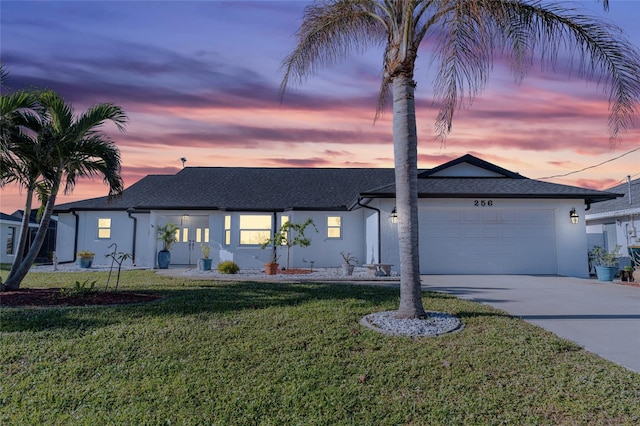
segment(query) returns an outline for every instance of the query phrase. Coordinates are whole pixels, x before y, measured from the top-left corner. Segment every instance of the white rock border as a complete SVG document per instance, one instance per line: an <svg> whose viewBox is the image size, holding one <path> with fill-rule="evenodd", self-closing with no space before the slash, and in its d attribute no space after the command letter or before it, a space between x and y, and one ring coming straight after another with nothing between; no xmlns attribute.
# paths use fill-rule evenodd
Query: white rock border
<svg viewBox="0 0 640 426"><path fill-rule="evenodd" d="M361 325L380 333L396 336L425 337L435 337L450 333L461 331L465 326L458 318L453 315L441 312L427 311L428 317L424 319L401 319L395 318L397 311L384 311L366 315L360 321Z"/></svg>

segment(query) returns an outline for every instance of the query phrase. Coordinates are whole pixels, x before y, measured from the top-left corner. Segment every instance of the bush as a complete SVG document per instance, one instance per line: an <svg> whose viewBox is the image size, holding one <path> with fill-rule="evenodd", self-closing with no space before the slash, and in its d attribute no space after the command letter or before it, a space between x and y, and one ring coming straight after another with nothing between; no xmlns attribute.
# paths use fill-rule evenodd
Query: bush
<svg viewBox="0 0 640 426"><path fill-rule="evenodd" d="M240 269L238 265L232 261L223 261L225 262L221 262L218 266L217 269L220 273L227 274L236 274Z"/></svg>

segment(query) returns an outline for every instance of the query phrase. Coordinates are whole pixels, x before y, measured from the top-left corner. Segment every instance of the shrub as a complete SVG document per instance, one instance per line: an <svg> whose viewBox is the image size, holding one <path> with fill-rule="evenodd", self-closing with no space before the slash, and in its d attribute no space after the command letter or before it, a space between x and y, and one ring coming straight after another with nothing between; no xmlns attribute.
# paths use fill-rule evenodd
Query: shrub
<svg viewBox="0 0 640 426"><path fill-rule="evenodd" d="M227 274L236 274L240 269L238 265L232 261L223 261L225 262L221 262L218 266L217 269L220 273Z"/></svg>

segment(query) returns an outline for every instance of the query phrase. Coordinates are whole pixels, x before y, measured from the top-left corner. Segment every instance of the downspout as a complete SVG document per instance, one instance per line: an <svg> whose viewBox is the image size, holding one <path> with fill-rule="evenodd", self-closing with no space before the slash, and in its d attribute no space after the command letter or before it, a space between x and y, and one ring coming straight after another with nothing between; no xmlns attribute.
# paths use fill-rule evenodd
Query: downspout
<svg viewBox="0 0 640 426"><path fill-rule="evenodd" d="M132 216L133 211L134 210L131 209L127 210L128 217L133 220L133 231L132 252L131 250L132 258L132 265L135 266L136 264L136 253L137 231L137 218Z"/></svg>
<svg viewBox="0 0 640 426"><path fill-rule="evenodd" d="M362 197L358 197L357 201L357 205L361 207L366 208L373 210L377 212L377 217L378 239L378 259L377 263L381 263L382 262L381 253L382 246L381 241L382 240L381 235L381 211L377 208L366 205L361 204ZM366 255L366 249L365 251L365 257Z"/></svg>
<svg viewBox="0 0 640 426"><path fill-rule="evenodd" d="M71 212L74 217L75 215L75 227L74 246L73 261L74 263L77 259L78 245L78 241L79 235L78 237L79 221L79 217L76 212L76 211L72 209Z"/></svg>

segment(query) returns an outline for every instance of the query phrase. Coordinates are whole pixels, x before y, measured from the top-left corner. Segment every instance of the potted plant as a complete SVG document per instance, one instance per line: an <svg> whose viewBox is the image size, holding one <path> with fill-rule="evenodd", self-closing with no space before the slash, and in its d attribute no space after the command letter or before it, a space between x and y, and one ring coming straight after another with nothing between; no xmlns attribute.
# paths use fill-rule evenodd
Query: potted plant
<svg viewBox="0 0 640 426"><path fill-rule="evenodd" d="M634 267L631 265L626 265L621 271L621 280L623 281L634 282L634 277L633 275L634 271Z"/></svg>
<svg viewBox="0 0 640 426"><path fill-rule="evenodd" d="M597 277L599 281L612 281L618 271L618 252L621 247L622 246L618 245L612 250L607 252L602 246L594 246L589 253L589 258L593 263L595 267Z"/></svg>
<svg viewBox="0 0 640 426"><path fill-rule="evenodd" d="M290 248L297 245L301 247L309 247L312 241L304 235L305 230L310 224L318 232L311 218L307 218L303 223L295 223L288 221L283 224L273 237L264 242L261 246L262 250L273 243L273 253L271 262L265 264L265 271L267 275L272 275L277 273L278 266L277 259L278 259L277 250L277 246L286 246L287 252L286 269L289 269L290 252Z"/></svg>
<svg viewBox="0 0 640 426"><path fill-rule="evenodd" d="M267 275L275 275L278 273L279 265L278 260L280 256L277 253L277 248L274 244L273 249L272 256L270 261L264 263L265 273Z"/></svg>
<svg viewBox="0 0 640 426"><path fill-rule="evenodd" d="M95 253L87 250L82 250L77 253L78 265L82 268L90 268L94 259L95 255Z"/></svg>
<svg viewBox="0 0 640 426"><path fill-rule="evenodd" d="M209 258L210 253L210 249L211 249L209 245L202 243L201 246L203 257L200 261L200 268L202 271L206 271L211 270L212 263L212 259Z"/></svg>
<svg viewBox="0 0 640 426"><path fill-rule="evenodd" d="M163 249L158 252L158 267L161 269L167 269L169 266L171 258L169 250L175 241L175 234L178 229L177 225L170 222L165 225L158 227L157 233L158 235L158 240L161 240L163 244Z"/></svg>
<svg viewBox="0 0 640 426"><path fill-rule="evenodd" d="M344 261L344 264L342 265L343 273L346 276L350 276L352 275L354 270L355 264L359 262L357 258L349 253L350 252L345 253L344 251L341 251L340 254Z"/></svg>

